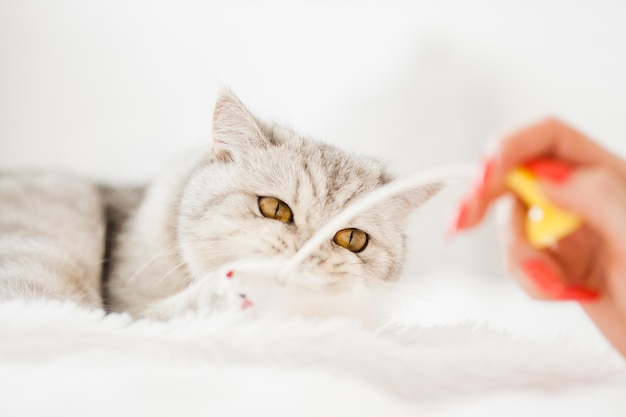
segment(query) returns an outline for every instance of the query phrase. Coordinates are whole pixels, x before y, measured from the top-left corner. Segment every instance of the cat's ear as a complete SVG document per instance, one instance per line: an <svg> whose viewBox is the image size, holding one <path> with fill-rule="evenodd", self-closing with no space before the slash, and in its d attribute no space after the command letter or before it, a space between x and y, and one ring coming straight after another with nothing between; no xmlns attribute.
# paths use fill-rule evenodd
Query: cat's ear
<svg viewBox="0 0 626 417"><path fill-rule="evenodd" d="M212 130L213 140L211 151L212 157L218 160L225 162L232 160L238 153L250 150L267 147L268 142L263 133L263 128L260 122L256 118L245 106L231 91L225 89L220 92L214 109Z"/></svg>
<svg viewBox="0 0 626 417"><path fill-rule="evenodd" d="M445 187L446 183L444 182L436 182L421 186L404 192L393 197L391 204L394 208L395 214L402 218L408 218L415 210L434 196Z"/></svg>

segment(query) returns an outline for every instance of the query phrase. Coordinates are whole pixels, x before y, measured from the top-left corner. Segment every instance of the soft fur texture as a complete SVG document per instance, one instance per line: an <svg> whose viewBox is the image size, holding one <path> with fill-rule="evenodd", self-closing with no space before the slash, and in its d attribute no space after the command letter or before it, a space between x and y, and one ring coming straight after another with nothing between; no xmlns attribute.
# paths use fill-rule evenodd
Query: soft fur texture
<svg viewBox="0 0 626 417"><path fill-rule="evenodd" d="M97 189L83 179L51 173L44 174L22 172L18 174L0 172L0 301L17 297L69 299L87 306L102 307L100 283L105 234L105 221Z"/></svg>
<svg viewBox="0 0 626 417"><path fill-rule="evenodd" d="M374 333L357 322L344 319L309 321L293 318L254 318L247 315L186 316L168 322L134 321L128 316L83 309L71 304L18 301L0 304L0 393L0 414L4 416L105 416L118 415L183 416L232 415L251 416L344 416L411 415L446 416L489 415L526 416L530 415L607 416L623 415L623 393L626 388L626 373L620 362L603 350L582 350L568 346L566 339L547 341L515 338L482 325L388 327Z"/></svg>

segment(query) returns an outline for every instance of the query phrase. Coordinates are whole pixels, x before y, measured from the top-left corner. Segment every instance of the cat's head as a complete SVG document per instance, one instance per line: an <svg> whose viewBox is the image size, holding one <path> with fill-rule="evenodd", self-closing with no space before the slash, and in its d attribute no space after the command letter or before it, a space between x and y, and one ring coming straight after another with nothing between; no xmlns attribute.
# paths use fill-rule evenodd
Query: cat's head
<svg viewBox="0 0 626 417"><path fill-rule="evenodd" d="M194 278L199 279L229 263L244 260L289 259L322 226L352 202L392 180L381 163L373 159L348 153L328 144L301 137L285 127L264 123L251 114L233 94L225 91L217 100L213 121L213 144L205 159L191 173L181 196L177 233L182 256ZM380 202L375 208L362 212L342 227L299 267L298 277L284 282L276 278L277 289L296 285L306 277L309 290L311 285L328 294L349 293L358 288L377 288L380 284L396 280L404 264L405 252L404 229L409 215L439 189L440 185L430 185Z"/></svg>

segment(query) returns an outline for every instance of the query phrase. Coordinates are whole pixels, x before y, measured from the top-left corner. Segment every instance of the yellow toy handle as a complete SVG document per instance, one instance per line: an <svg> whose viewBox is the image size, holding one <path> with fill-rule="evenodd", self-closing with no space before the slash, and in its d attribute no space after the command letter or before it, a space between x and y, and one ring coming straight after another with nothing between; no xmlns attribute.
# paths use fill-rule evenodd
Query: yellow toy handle
<svg viewBox="0 0 626 417"><path fill-rule="evenodd" d="M523 202L528 206L527 216L525 226L527 239L535 247L540 249L551 246L580 227L582 222L579 217L557 207L548 200L541 191L536 175L526 167L518 167L509 173L506 179L507 186L518 195Z"/></svg>

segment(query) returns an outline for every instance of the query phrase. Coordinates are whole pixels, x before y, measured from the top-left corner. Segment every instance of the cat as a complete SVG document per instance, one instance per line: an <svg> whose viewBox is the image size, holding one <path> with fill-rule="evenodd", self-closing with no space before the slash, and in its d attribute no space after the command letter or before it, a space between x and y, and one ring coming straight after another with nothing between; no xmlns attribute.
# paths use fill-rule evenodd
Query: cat
<svg viewBox="0 0 626 417"><path fill-rule="evenodd" d="M0 174L0 300L15 298L54 298L71 300L84 306L128 313L134 317L164 320L191 312L207 313L230 310L273 311L310 317L323 317L375 310L377 290L398 279L406 254L404 229L411 213L440 189L441 183L428 184L393 195L356 214L294 266L285 270L285 265L316 231L354 202L394 180L382 163L372 158L350 154L326 143L301 137L286 127L261 121L228 89L218 95L213 116L212 144L190 152L167 167L152 183L144 187L117 187L99 184L75 176L37 172L5 172Z"/></svg>

